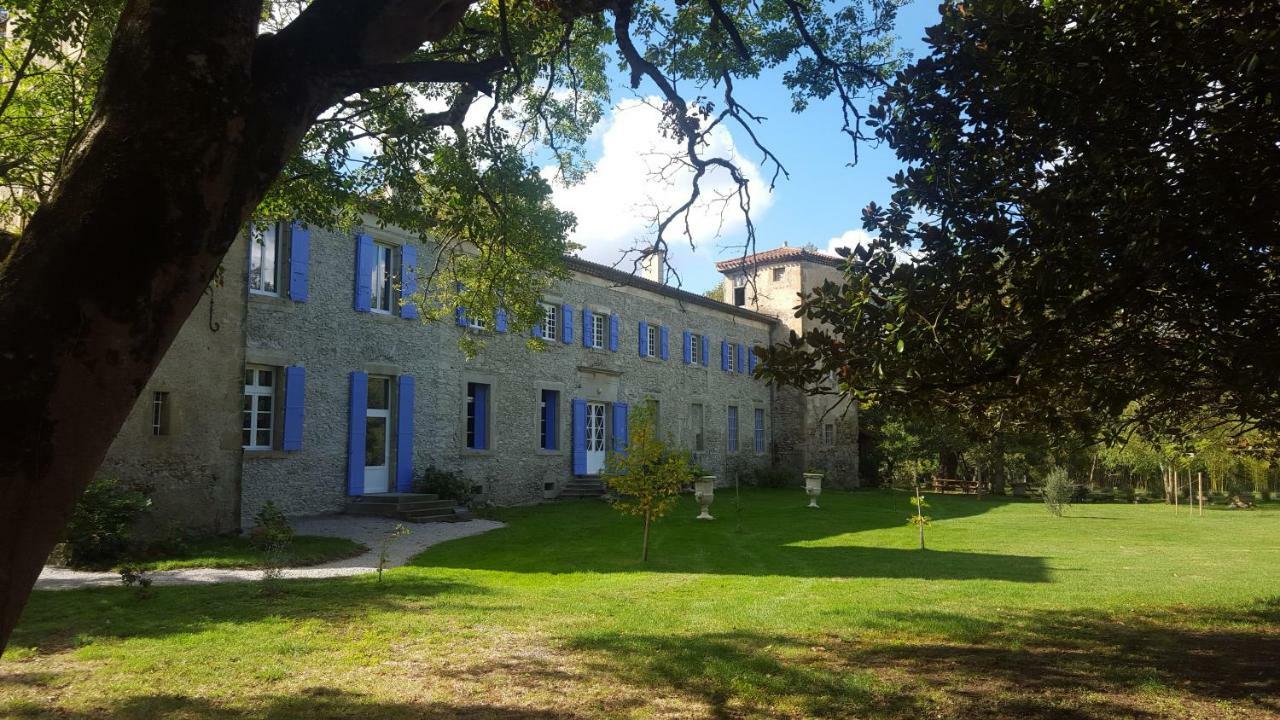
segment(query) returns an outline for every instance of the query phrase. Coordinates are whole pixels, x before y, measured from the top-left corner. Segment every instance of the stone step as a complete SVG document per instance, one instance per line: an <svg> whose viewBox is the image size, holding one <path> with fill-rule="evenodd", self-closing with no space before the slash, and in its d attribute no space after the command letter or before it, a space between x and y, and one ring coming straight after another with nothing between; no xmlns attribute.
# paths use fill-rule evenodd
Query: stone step
<svg viewBox="0 0 1280 720"><path fill-rule="evenodd" d="M451 522L456 520L457 516L452 506L448 507L410 512L398 513L397 517L402 520L415 523L432 522Z"/></svg>

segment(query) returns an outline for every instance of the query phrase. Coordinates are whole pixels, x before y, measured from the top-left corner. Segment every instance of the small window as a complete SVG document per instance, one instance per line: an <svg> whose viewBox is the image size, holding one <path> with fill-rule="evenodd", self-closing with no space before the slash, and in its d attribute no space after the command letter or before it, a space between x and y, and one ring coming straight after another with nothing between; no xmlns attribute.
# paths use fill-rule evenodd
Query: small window
<svg viewBox="0 0 1280 720"><path fill-rule="evenodd" d="M488 327L484 320L474 315L468 314L466 318L467 322L467 326L471 329L480 330L484 330Z"/></svg>
<svg viewBox="0 0 1280 720"><path fill-rule="evenodd" d="M649 357L658 357L660 353L659 343L660 341L660 331L658 326L652 324L648 324L646 330L646 355Z"/></svg>
<svg viewBox="0 0 1280 720"><path fill-rule="evenodd" d="M727 425L728 441L727 445L730 452L737 452L739 447L738 428L738 408L735 406L728 406L727 413Z"/></svg>
<svg viewBox="0 0 1280 720"><path fill-rule="evenodd" d="M835 425L832 423L827 423L823 425L823 443L825 447L831 447L834 445L835 437Z"/></svg>
<svg viewBox="0 0 1280 720"><path fill-rule="evenodd" d="M466 412L466 447L470 449L483 450L488 448L488 425L489 395L490 385L482 383L467 383Z"/></svg>
<svg viewBox="0 0 1280 720"><path fill-rule="evenodd" d="M544 450L556 450L558 446L558 425L559 391L543 389L540 394L539 425L540 448Z"/></svg>
<svg viewBox="0 0 1280 720"><path fill-rule="evenodd" d="M152 436L168 436L170 432L170 401L168 392L153 392L152 419Z"/></svg>
<svg viewBox="0 0 1280 720"><path fill-rule="evenodd" d="M764 413L763 409L758 408L754 410L754 449L756 453L763 453L765 450L765 436Z"/></svg>
<svg viewBox="0 0 1280 720"><path fill-rule="evenodd" d="M608 330L608 316L601 313L597 313L592 316L592 347L595 349L604 349Z"/></svg>
<svg viewBox="0 0 1280 720"><path fill-rule="evenodd" d="M691 365L701 365L701 336L697 334L693 334L691 337Z"/></svg>
<svg viewBox="0 0 1280 720"><path fill-rule="evenodd" d="M695 403L691 405L690 410L691 442L693 452L699 453L704 451L705 445L703 418L703 405Z"/></svg>
<svg viewBox="0 0 1280 720"><path fill-rule="evenodd" d="M740 307L746 304L746 287L735 287L733 290L733 304Z"/></svg>
<svg viewBox="0 0 1280 720"><path fill-rule="evenodd" d="M245 449L256 450L268 450L273 448L277 372L275 368L248 366L245 371L244 390L242 413L242 445Z"/></svg>
<svg viewBox="0 0 1280 720"><path fill-rule="evenodd" d="M541 337L551 340L557 338L559 309L555 306L550 304L541 303L543 314L541 322Z"/></svg>
<svg viewBox="0 0 1280 720"><path fill-rule="evenodd" d="M398 249L394 246L375 242L375 257L372 269L370 307L373 312L389 314L398 306L395 286L398 270Z"/></svg>
<svg viewBox="0 0 1280 720"><path fill-rule="evenodd" d="M727 367L729 372L732 372L736 371L736 366L737 344L733 343L728 343L728 363Z"/></svg>
<svg viewBox="0 0 1280 720"><path fill-rule="evenodd" d="M250 292L254 294L274 296L280 296L281 227L277 222L262 228L250 228L250 266L248 283Z"/></svg>
<svg viewBox="0 0 1280 720"><path fill-rule="evenodd" d="M781 267L776 267L772 269L772 281L776 283L783 281L785 273L785 268Z"/></svg>

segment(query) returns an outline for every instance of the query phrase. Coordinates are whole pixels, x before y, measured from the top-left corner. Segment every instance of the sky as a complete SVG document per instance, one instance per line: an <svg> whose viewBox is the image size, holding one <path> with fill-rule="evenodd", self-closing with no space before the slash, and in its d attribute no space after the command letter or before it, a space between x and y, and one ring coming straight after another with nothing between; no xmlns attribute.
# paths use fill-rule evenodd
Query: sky
<svg viewBox="0 0 1280 720"><path fill-rule="evenodd" d="M887 179L901 167L891 149L860 144L858 164L851 166L852 144L840 131L841 121L837 102L813 102L803 114L792 113L790 95L775 78L735 83L736 96L746 108L769 119L755 132L791 172L790 179L780 178L773 194L766 193L771 166L761 168L759 154L741 131L713 136L711 150L731 154L751 180L757 252L786 245L812 244L829 252L839 245L850 246L866 236L861 229L860 210L870 202L886 203L892 188ZM655 91L644 86L635 92L619 83L614 92L615 105L594 134L587 151L596 168L580 185L555 189L555 204L578 215L578 227L572 239L583 247L579 256L609 265L618 262L623 251L652 236L655 207L671 207L687 196L688 182L656 183L651 176L662 150L669 147L654 128L659 113L643 101ZM722 215L717 207L703 206L694 216L692 228L697 244L696 252L681 238L672 238L672 260L683 288L700 293L721 281L713 262L741 255L746 235L740 213L734 208ZM900 47L918 58L924 52L923 31L937 20L937 0L918 0L900 9L897 26ZM726 177L703 184L706 196L730 185ZM629 260L619 267L631 270Z"/></svg>

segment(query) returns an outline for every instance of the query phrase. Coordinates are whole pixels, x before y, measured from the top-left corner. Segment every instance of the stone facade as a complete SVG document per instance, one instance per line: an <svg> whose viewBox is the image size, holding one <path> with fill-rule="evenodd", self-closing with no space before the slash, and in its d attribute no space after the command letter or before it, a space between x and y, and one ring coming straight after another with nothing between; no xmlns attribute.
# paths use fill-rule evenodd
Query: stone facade
<svg viewBox="0 0 1280 720"><path fill-rule="evenodd" d="M371 479L372 492L395 489L402 465L416 478L430 465L460 473L483 499L498 504L532 503L555 495L575 476L574 400L595 404L606 417L607 447L613 447L614 417L651 400L658 404L660 430L691 451L705 468L726 478L730 472L769 462L822 461L834 472L845 473L834 448L813 446L815 419L820 413L813 400L754 379L747 372L722 370L721 342L742 346L745 361L752 347L776 342L790 326L790 303L801 286L773 286L777 300L736 307L579 259L565 258L572 277L546 292L544 302L562 312L569 307L575 331L571 343L556 337L542 351L530 347L530 333L471 328L449 320L430 322L356 309L358 248L356 234L311 229L298 238L282 229L279 255L283 264L297 246L306 251L292 272L282 271L275 295L250 292L245 281L251 240L243 236L227 257L227 285L215 291L217 333L200 310L191 317L114 446L107 466L158 487L156 517L193 532L223 531L251 525L254 514L269 500L291 516L341 511L353 492L351 480L365 464L349 449L366 428L387 428L387 480ZM268 370L273 398L268 447L241 448L242 405L258 401L246 395L246 371ZM472 450L467 441L468 383L487 386L486 447ZM353 382L363 386L365 376L388 379L386 421L353 408ZM360 232L400 256L434 257L431 249L393 228L380 228L371 220ZM616 349L583 346L584 307L595 316L617 317ZM152 391L170 391L173 413L169 437L151 436ZM641 355L640 323L667 329L667 357ZM544 391L555 391L554 449L542 449ZM707 364L684 362L684 332L708 338ZM477 334L485 346L471 359L458 348L462 333ZM788 262L783 279L802 284L806 265ZM729 437L730 408L736 409L736 451ZM847 436L856 478L856 430ZM754 426L758 416L765 426L758 445Z"/></svg>

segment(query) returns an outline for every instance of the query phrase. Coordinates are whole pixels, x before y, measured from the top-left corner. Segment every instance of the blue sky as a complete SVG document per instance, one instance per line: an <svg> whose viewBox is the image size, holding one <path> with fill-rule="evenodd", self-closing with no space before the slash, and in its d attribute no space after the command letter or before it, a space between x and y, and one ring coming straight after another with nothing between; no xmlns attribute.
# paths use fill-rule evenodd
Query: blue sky
<svg viewBox="0 0 1280 720"><path fill-rule="evenodd" d="M775 78L735 84L739 100L753 112L770 118L756 133L792 173L790 179L781 178L771 198L759 198L768 177L757 182L757 210L753 215L757 230L757 250L810 243L825 249L832 239L861 228L860 211L869 201L886 202L891 189L887 179L901 167L891 150L866 143L859 147L859 163L851 168L852 145L840 131L840 112L835 102L814 102L802 115L791 112L789 94ZM600 262L615 262L622 248L630 247L652 230L650 224L637 217L632 223L622 220L621 199L653 188L656 181L635 170L643 135L652 134L653 111L640 105L631 90L621 86L615 94L618 104L597 132L589 149L599 169L583 186L565 191L556 201L579 215L580 225L575 241L587 247L579 254ZM719 213L708 212L697 254L683 248L673 258L686 289L701 292L720 280L712 261L741 254L745 234L737 221L726 225L719 240L711 240ZM936 0L918 0L900 10L897 26L900 47L919 57L924 51L923 30L938 19ZM749 163L759 163L759 153L749 146L743 133L733 138L721 138L721 150L736 151ZM638 95L652 94L642 86ZM637 216L647 211L634 206Z"/></svg>

